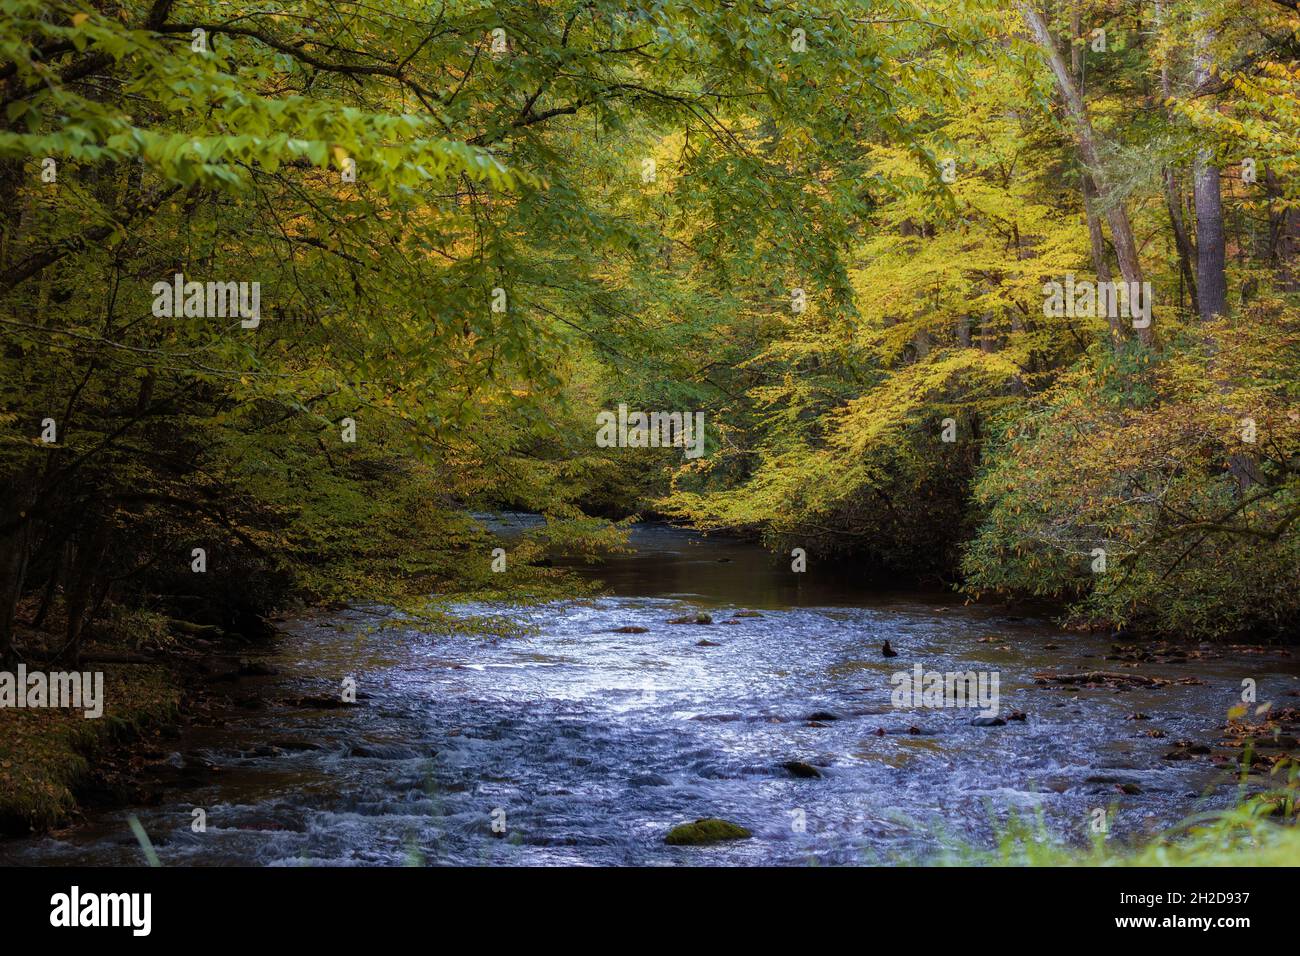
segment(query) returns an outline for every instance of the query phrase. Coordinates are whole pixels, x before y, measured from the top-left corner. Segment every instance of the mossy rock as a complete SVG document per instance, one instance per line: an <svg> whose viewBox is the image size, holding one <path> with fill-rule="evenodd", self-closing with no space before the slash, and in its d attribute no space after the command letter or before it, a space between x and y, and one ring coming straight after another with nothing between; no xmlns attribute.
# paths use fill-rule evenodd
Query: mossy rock
<svg viewBox="0 0 1300 956"><path fill-rule="evenodd" d="M664 842L669 845L687 846L704 845L726 841L752 838L751 831L736 824L717 818L703 818L690 823L681 824L673 828L667 835Z"/></svg>
<svg viewBox="0 0 1300 956"><path fill-rule="evenodd" d="M705 625L714 623L711 615L706 612L700 612L693 615L688 615L675 618L669 619L667 623L672 624L692 624L690 623Z"/></svg>

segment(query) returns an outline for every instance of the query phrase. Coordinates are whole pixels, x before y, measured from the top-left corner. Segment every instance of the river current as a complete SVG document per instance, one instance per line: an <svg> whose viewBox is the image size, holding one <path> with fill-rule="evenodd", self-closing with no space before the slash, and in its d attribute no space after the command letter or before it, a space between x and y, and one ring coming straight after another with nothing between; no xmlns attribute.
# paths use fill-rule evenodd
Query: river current
<svg viewBox="0 0 1300 956"><path fill-rule="evenodd" d="M1126 840L1232 801L1231 774L1212 754L1166 760L1176 740L1213 744L1246 676L1257 680L1261 702L1300 687L1296 665L1289 658L1212 653L1139 664L1130 671L1172 681L1156 688L1073 688L1035 681L1035 673L1121 669L1109 637L1062 632L1046 621L964 603L946 591L885 593L854 587L845 574L792 573L789 562L751 545L649 523L633 532L633 552L593 570L611 589L607 597L511 608L466 604L464 613L505 613L530 627L526 637L441 636L411 628L373 629L374 612L360 609L289 622L269 662L278 674L238 680L212 702L208 719L160 745L158 798L150 805L91 812L83 824L47 837L0 842L0 863L140 864L143 851L127 820L136 817L163 865L482 865L869 864L933 859L949 845L989 846L1011 817L1037 820L1059 839L1084 844L1099 808L1106 811L1111 840ZM920 663L926 671L998 674L1002 717L1017 709L1026 716L999 726L974 726L972 709L894 708L890 678ZM702 817L722 817L751 829L754 838L707 847L667 847L663 837L673 825ZM358 706L320 709L310 698L334 693L348 676L356 682ZM785 767L796 760L821 774L802 778ZM705 613L714 623L667 623ZM886 638L899 657L881 656Z"/></svg>

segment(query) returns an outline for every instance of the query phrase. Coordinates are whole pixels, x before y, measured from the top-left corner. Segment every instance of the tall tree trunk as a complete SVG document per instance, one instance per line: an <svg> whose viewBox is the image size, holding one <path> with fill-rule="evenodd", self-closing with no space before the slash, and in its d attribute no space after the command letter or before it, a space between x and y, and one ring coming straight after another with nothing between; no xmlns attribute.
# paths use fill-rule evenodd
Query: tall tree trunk
<svg viewBox="0 0 1300 956"><path fill-rule="evenodd" d="M1208 150L1203 150L1197 155L1193 187L1197 221L1197 266L1200 315L1204 321L1225 313L1227 296L1225 238L1221 194L1220 171L1212 162Z"/></svg>
<svg viewBox="0 0 1300 956"><path fill-rule="evenodd" d="M30 525L24 522L13 532L0 539L0 668L11 669L15 659L14 642L14 627L18 600L21 595L27 559L27 545Z"/></svg>
<svg viewBox="0 0 1300 956"><path fill-rule="evenodd" d="M0 488L0 525L13 527L8 533L0 533L0 666L8 670L15 663L14 636L17 605L22 595L29 558L32 528L30 520L23 517L30 507L34 498L32 488L36 473L36 464L30 463L13 477L12 482Z"/></svg>
<svg viewBox="0 0 1300 956"><path fill-rule="evenodd" d="M1081 183L1094 270L1100 283L1111 283L1113 279L1107 254L1107 249L1100 219L1095 211L1098 198L1096 187L1090 174L1084 170ZM1127 335L1122 318L1117 314L1109 314L1107 318L1110 329L1112 345L1116 350L1120 349Z"/></svg>
<svg viewBox="0 0 1300 956"><path fill-rule="evenodd" d="M1112 186L1101 161L1097 136L1091 124L1083 99L1067 65L1061 55L1044 17L1026 0L1020 0L1018 8L1043 52L1053 73L1062 99L1074 125L1076 141L1081 160L1096 186L1099 199L1110 229L1118 266L1123 280L1130 289L1141 289L1143 280L1136 242L1125 204L1121 201ZM1150 347L1155 341L1153 320L1144 328L1136 329L1139 340Z"/></svg>
<svg viewBox="0 0 1300 956"><path fill-rule="evenodd" d="M1270 167L1265 169L1264 186L1269 202L1269 261L1276 273L1279 291L1286 292L1300 292L1300 208L1286 205L1282 186L1274 170Z"/></svg>
<svg viewBox="0 0 1300 956"><path fill-rule="evenodd" d="M979 332L979 347L985 354L992 354L998 351L1001 345L999 336L994 326L994 316L992 312L987 312L980 317Z"/></svg>
<svg viewBox="0 0 1300 956"><path fill-rule="evenodd" d="M1181 208L1182 190L1175 171L1171 165L1164 170L1166 202L1178 256L1180 273L1189 291L1193 310L1200 314L1199 293L1192 263L1195 256Z"/></svg>
<svg viewBox="0 0 1300 956"><path fill-rule="evenodd" d="M1197 155L1194 167L1193 195L1196 212L1197 268L1200 314L1204 321L1227 312L1226 254L1220 174L1209 149L1202 149ZM1207 32L1197 37L1193 69L1194 87L1199 90L1211 79L1213 70L1209 49L1214 34Z"/></svg>
<svg viewBox="0 0 1300 956"><path fill-rule="evenodd" d="M1097 192L1091 176L1085 171L1082 175L1082 189L1090 241L1090 247L1095 273L1101 282L1111 282L1112 278L1102 226L1096 211Z"/></svg>
<svg viewBox="0 0 1300 956"><path fill-rule="evenodd" d="M65 592L65 605L67 617L67 642L63 653L74 667L79 665L82 634L87 609L90 604L99 567L107 551L109 539L109 523L104 517L95 517L91 522L84 539L80 542Z"/></svg>
<svg viewBox="0 0 1300 956"><path fill-rule="evenodd" d="M60 577L61 564L57 557L52 563L51 571L47 580L40 605L31 623L32 629L40 629L43 625L48 613L52 607L56 596Z"/></svg>
<svg viewBox="0 0 1300 956"><path fill-rule="evenodd" d="M1089 237L1091 256L1095 273L1099 282L1110 283L1112 278L1103 228L1097 210L1098 192L1090 172L1085 169L1081 172L1081 188ZM1081 37L1081 19L1077 6L1071 13L1071 69L1081 96L1084 86L1084 47L1079 41ZM1111 316L1110 321L1113 345L1118 348L1122 343L1123 329L1117 316Z"/></svg>
<svg viewBox="0 0 1300 956"><path fill-rule="evenodd" d="M1202 148L1194 161L1193 198L1196 212L1197 262L1200 314L1204 322L1227 313L1226 249L1221 190L1221 177L1210 150ZM1238 497L1243 496L1259 479L1254 455L1237 447L1228 451L1227 469L1235 484ZM1196 36L1192 67L1193 90L1201 91L1213 77L1213 64L1210 49L1215 37L1213 30L1200 30ZM1223 410L1234 422L1249 416L1228 403L1226 397L1232 387L1218 366L1218 342L1211 337L1207 344L1210 350L1209 369L1225 399Z"/></svg>
<svg viewBox="0 0 1300 956"><path fill-rule="evenodd" d="M1177 173L1172 165L1167 165L1164 170L1164 179L1166 203L1179 260L1180 273L1184 283L1189 290L1193 311L1200 313L1198 291L1192 264L1195 256L1182 210L1183 193ZM1161 62L1160 79L1162 96L1167 104L1173 95L1173 91L1168 62ZM1156 0L1155 13L1157 28L1164 29L1164 0Z"/></svg>

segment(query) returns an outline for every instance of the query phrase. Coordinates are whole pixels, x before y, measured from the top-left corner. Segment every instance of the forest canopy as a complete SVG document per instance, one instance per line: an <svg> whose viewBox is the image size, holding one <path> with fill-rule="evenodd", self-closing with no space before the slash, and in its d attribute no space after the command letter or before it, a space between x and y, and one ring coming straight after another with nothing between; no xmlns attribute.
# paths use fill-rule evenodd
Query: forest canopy
<svg viewBox="0 0 1300 956"><path fill-rule="evenodd" d="M446 591L544 591L558 579L542 556L550 544L593 555L619 544L621 519L644 513L748 535L874 576L940 580L971 595L1036 596L1062 602L1081 623L1201 636L1286 632L1300 613L1300 18L1294 0L1042 2L851 0L789 4L769 0L227 3L0 0L0 658L11 656L16 625L65 620L64 652L75 658L87 628L181 618L245 630L284 600L420 602ZM600 446L597 415L619 406L704 413L704 455ZM549 520L495 573L491 541L471 513L500 508L536 510Z"/></svg>

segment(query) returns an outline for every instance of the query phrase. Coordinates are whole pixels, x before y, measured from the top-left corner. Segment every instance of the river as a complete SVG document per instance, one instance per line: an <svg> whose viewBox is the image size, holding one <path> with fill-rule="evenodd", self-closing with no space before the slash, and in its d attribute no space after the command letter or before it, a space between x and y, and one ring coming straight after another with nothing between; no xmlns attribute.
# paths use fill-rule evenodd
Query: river
<svg viewBox="0 0 1300 956"><path fill-rule="evenodd" d="M610 586L609 596L512 609L465 604L464 613L505 612L534 629L527 637L433 636L415 629L373 630L374 614L357 609L290 622L268 661L279 673L236 681L211 702L205 719L162 745L154 769L158 795L149 805L89 812L83 824L52 835L0 843L2 863L139 864L144 857L127 819L138 818L163 865L488 864L496 865L865 864L928 859L953 842L988 847L1012 814L1041 818L1059 838L1082 844L1098 809L1112 809L1109 839L1122 840L1176 823L1194 811L1231 802L1230 774L1211 755L1165 760L1179 739L1214 745L1244 676L1257 680L1261 701L1300 687L1297 665L1286 656L1220 654L1138 663L1130 672L1197 683L1122 690L1035 683L1036 671L1119 670L1109 638L1062 632L1047 622L963 603L949 592L864 592L842 568L833 577L811 562L803 575L753 545L648 523L633 533L634 551L592 571ZM919 662L925 670L997 673L1002 716L1018 708L1027 719L992 727L972 726L972 710L892 708L890 676ZM663 835L677 823L715 815L747 826L754 838L708 847L667 847ZM305 696L334 694L347 676L357 681L358 707L326 710L300 702ZM798 778L782 766L792 760L818 768L820 778ZM669 624L669 618L710 614L713 624ZM879 649L887 638L900 656L886 660ZM196 808L207 826L196 833Z"/></svg>

